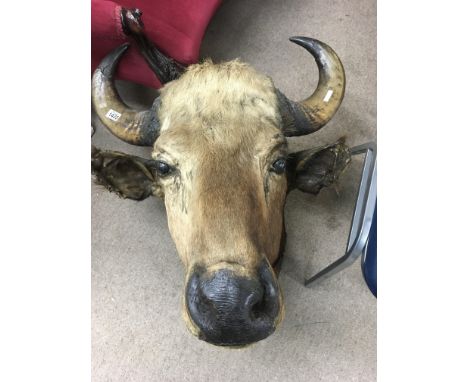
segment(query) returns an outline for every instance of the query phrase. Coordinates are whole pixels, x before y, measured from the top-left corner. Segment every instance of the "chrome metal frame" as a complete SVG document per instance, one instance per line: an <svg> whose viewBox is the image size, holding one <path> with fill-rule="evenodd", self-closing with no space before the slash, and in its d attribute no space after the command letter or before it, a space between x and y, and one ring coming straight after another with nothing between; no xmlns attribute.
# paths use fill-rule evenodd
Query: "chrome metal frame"
<svg viewBox="0 0 468 382"><path fill-rule="evenodd" d="M367 244L373 216L376 205L377 191L377 172L376 159L377 151L375 142L369 142L369 143L354 147L350 149L351 155L357 155L365 153L365 158L360 183L359 189L349 235L345 254L340 258L317 273L305 281L305 286L310 287L316 284L321 280L339 272L353 263L363 252Z"/></svg>

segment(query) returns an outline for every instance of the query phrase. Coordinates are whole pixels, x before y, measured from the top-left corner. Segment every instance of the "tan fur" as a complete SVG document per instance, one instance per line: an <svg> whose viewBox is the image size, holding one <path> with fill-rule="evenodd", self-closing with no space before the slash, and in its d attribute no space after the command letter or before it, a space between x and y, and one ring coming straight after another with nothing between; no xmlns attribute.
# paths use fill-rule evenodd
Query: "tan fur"
<svg viewBox="0 0 468 382"><path fill-rule="evenodd" d="M273 83L269 78L258 73L245 63L234 61L215 65L209 60L202 64L192 65L186 73L178 80L168 84L162 90L162 103L159 114L163 131L172 125L190 124L191 128L196 129L207 138L222 144L231 146L239 143L238 139L255 137L257 129L248 122L265 122L279 127L280 117L277 107L277 101Z"/></svg>
<svg viewBox="0 0 468 382"><path fill-rule="evenodd" d="M195 264L216 268L221 263L236 263L237 273L253 275L258 264L265 256L272 264L278 255L283 225L283 210L287 186L286 176L269 171L273 162L286 154L286 141L280 130L280 119L274 87L270 79L258 73L247 65L236 61L215 65L208 61L202 64L192 66L181 78L165 86L161 95L161 107L159 117L162 122L162 132L155 144L152 156L158 160L163 160L177 168L176 174L161 180L161 189L164 193L169 228L179 254L185 264L188 275Z"/></svg>

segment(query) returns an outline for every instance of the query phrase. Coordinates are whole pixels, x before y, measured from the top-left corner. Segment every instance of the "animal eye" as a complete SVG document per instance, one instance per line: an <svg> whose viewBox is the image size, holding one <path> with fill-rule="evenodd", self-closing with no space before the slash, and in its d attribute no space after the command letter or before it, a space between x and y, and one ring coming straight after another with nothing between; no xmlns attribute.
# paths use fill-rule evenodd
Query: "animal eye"
<svg viewBox="0 0 468 382"><path fill-rule="evenodd" d="M159 175L163 176L167 175L173 171L173 169L170 165L165 162L161 161L156 161L155 165L156 171L157 171Z"/></svg>
<svg viewBox="0 0 468 382"><path fill-rule="evenodd" d="M281 174L285 172L286 168L286 159L282 158L277 160L272 164L272 166L271 170L278 174Z"/></svg>

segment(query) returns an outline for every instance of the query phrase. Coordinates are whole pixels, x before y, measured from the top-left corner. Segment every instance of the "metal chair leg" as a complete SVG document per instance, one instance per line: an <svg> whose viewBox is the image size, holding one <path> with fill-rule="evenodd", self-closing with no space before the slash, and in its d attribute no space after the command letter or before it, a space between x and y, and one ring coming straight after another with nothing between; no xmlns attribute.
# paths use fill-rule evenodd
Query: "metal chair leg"
<svg viewBox="0 0 468 382"><path fill-rule="evenodd" d="M353 148L350 151L352 155L366 154L363 167L359 189L347 244L346 253L340 258L317 273L309 278L305 282L305 286L310 287L321 280L339 272L350 265L362 254L368 239L375 207L377 194L376 179L377 175L376 156L376 145L373 141Z"/></svg>

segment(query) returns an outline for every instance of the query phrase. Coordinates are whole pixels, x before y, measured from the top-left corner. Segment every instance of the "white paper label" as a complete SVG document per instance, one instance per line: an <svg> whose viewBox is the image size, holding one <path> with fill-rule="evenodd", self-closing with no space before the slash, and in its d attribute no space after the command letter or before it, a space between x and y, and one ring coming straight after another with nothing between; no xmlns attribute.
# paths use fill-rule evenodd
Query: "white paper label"
<svg viewBox="0 0 468 382"><path fill-rule="evenodd" d="M116 121L121 117L121 113L118 112L112 109L111 109L107 112L106 117L114 121Z"/></svg>
<svg viewBox="0 0 468 382"><path fill-rule="evenodd" d="M323 100L324 102L328 102L330 99L333 93L333 90L331 89L329 89L326 94Z"/></svg>

